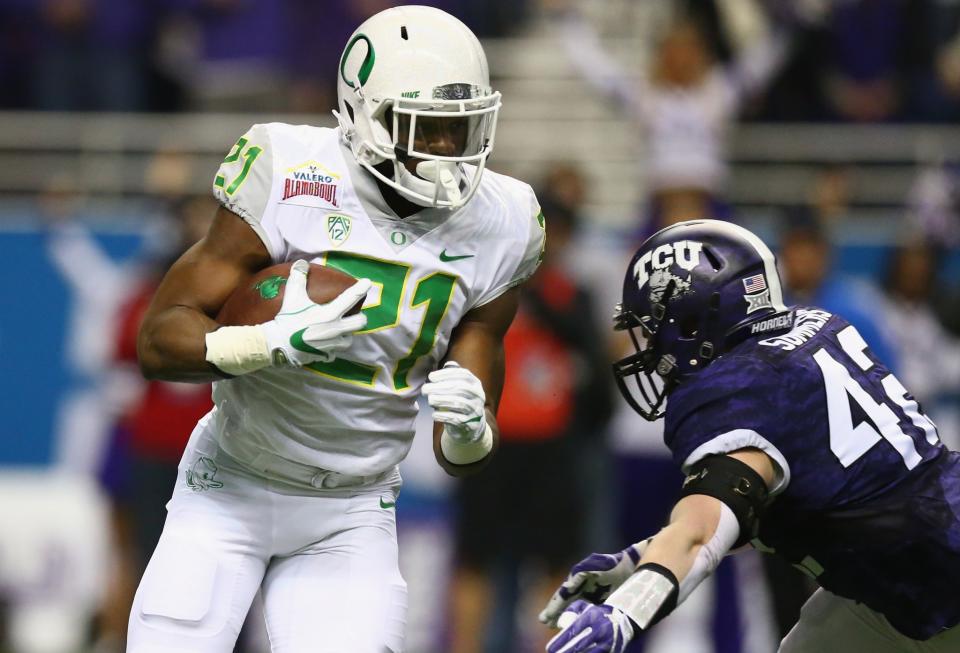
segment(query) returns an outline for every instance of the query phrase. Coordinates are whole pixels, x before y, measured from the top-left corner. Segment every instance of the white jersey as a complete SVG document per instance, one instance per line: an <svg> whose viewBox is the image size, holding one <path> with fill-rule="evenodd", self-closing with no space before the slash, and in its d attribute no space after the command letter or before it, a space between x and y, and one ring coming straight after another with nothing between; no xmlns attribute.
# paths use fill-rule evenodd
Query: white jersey
<svg viewBox="0 0 960 653"><path fill-rule="evenodd" d="M387 471L404 458L412 442L420 386L446 353L452 331L467 312L492 300L528 278L538 266L544 242L543 217L530 186L509 177L486 170L475 196L459 210L427 209L401 220L388 208L372 176L356 163L337 129L271 123L253 126L233 147L215 177L213 192L221 204L243 218L262 239L275 263L304 259L336 268L356 277L368 277L375 283L363 309L368 325L353 338L351 347L330 363L316 363L302 369L272 368L213 384L222 449L265 452L292 461L350 475L368 476Z"/></svg>

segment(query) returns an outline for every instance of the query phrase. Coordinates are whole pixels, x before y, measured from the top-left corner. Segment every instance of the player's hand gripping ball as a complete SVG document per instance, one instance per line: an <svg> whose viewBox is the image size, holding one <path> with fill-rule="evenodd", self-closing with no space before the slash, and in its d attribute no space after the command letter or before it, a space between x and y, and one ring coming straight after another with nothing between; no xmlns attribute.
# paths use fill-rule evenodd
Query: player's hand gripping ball
<svg viewBox="0 0 960 653"><path fill-rule="evenodd" d="M333 360L336 353L349 347L353 333L366 325L366 318L360 310L372 283L366 279L358 280L335 269L299 260L269 267L259 272L233 292L218 313L217 320L222 325L261 325L274 363L301 366L312 362Z"/></svg>
<svg viewBox="0 0 960 653"><path fill-rule="evenodd" d="M293 261L268 267L260 271L239 285L227 299L216 317L217 322L225 326L239 326L263 324L275 318L283 303ZM306 290L308 298L316 304L325 304L335 299L358 280L353 277L334 268L315 264L308 264L308 272L306 278ZM346 315L352 315L360 311L361 301L347 310Z"/></svg>

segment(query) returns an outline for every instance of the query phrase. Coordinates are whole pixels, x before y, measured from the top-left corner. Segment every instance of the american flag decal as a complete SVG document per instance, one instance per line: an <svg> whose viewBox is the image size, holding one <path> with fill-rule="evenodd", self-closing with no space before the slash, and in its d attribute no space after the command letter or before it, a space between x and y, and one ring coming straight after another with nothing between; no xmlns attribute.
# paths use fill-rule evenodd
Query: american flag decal
<svg viewBox="0 0 960 653"><path fill-rule="evenodd" d="M747 293L754 293L766 290L767 286L765 280L764 274L758 274L753 276L742 279L746 294Z"/></svg>

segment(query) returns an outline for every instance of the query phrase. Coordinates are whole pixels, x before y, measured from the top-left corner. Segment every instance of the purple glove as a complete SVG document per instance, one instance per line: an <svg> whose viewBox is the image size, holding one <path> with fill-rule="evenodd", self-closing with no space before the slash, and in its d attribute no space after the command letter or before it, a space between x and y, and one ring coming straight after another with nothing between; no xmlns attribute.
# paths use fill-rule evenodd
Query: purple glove
<svg viewBox="0 0 960 653"><path fill-rule="evenodd" d="M628 617L617 608L607 605L595 605L582 600L576 600L562 614L559 621L565 628L548 643L546 649L547 653L622 653L634 635L634 628Z"/></svg>
<svg viewBox="0 0 960 653"><path fill-rule="evenodd" d="M557 627L559 617L573 601L582 598L594 603L601 603L634 572L650 540L648 539L633 545L615 554L604 554L594 553L574 565L565 581L553 595L539 617L540 621L553 627Z"/></svg>

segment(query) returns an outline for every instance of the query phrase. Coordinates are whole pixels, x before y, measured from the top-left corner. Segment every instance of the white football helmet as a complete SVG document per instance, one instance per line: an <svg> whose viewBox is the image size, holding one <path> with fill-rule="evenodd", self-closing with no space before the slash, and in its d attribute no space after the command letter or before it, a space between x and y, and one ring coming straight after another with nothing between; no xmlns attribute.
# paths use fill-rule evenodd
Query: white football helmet
<svg viewBox="0 0 960 653"><path fill-rule="evenodd" d="M500 93L491 90L486 58L478 39L461 21L438 9L424 6L399 6L382 11L362 23L350 38L341 57L338 75L339 112L335 112L343 137L360 165L411 202L422 206L455 209L465 204L473 196L493 147L497 117L500 107ZM385 174L375 167L385 161L392 162L393 176ZM420 161L413 175L403 163L411 158ZM464 167L464 163L474 166L471 175ZM431 148L432 140L443 144Z"/></svg>

